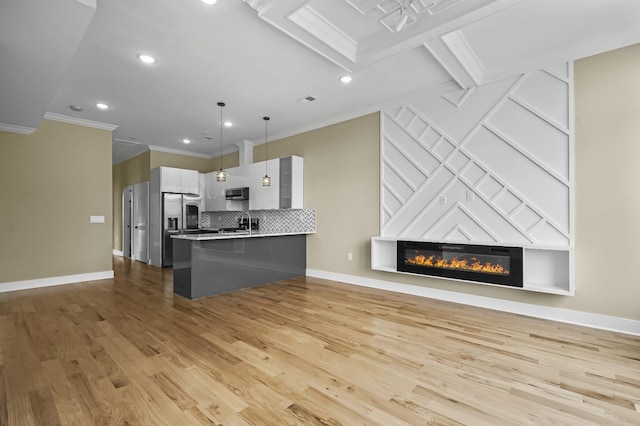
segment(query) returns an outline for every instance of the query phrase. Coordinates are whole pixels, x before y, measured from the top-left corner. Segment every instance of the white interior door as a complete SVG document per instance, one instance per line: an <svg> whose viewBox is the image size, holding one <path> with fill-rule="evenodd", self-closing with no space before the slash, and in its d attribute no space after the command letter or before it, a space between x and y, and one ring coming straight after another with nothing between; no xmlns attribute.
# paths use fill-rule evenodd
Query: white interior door
<svg viewBox="0 0 640 426"><path fill-rule="evenodd" d="M149 259L148 246L148 238L149 194L149 182L144 182L134 185L133 193L133 223L134 227L133 238L133 259L143 262L148 263Z"/></svg>
<svg viewBox="0 0 640 426"><path fill-rule="evenodd" d="M128 186L123 189L122 202L122 251L124 257L132 257L132 246L133 236L132 219L133 197L133 186Z"/></svg>

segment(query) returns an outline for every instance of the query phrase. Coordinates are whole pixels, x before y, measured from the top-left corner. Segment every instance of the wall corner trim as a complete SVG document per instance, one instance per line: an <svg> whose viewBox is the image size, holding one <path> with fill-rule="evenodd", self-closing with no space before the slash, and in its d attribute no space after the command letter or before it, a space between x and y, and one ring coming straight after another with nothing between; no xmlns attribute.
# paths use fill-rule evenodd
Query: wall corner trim
<svg viewBox="0 0 640 426"><path fill-rule="evenodd" d="M112 250L112 254L116 256L123 257L123 251L118 250L114 249Z"/></svg>
<svg viewBox="0 0 640 426"><path fill-rule="evenodd" d="M64 276L53 277L38 279L20 281L0 283L0 293L14 291L61 285L67 284L101 280L114 278L114 273L113 269L108 271L105 271L81 274Z"/></svg>
<svg viewBox="0 0 640 426"><path fill-rule="evenodd" d="M49 112L47 112L44 117L45 119L72 124L88 127L104 130L112 131L116 129L119 125L116 125L88 120Z"/></svg>
<svg viewBox="0 0 640 426"><path fill-rule="evenodd" d="M34 128L10 124L0 123L0 131L4 131L14 133L30 135L37 130Z"/></svg>
<svg viewBox="0 0 640 426"><path fill-rule="evenodd" d="M307 276L331 280L366 287L390 291L457 303L544 319L633 335L640 336L640 321L585 312L512 301L443 290L357 276L312 269L306 269Z"/></svg>

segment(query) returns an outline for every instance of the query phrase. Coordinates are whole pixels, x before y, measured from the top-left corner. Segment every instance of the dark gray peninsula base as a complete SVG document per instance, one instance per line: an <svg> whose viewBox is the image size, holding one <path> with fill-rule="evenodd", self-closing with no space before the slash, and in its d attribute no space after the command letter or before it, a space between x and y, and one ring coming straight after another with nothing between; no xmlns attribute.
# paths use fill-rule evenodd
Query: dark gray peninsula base
<svg viewBox="0 0 640 426"><path fill-rule="evenodd" d="M173 267L174 293L190 299L194 299L254 286L303 275L306 273L306 235L281 235L277 236L257 236L242 238L196 240L175 238L173 242Z"/></svg>

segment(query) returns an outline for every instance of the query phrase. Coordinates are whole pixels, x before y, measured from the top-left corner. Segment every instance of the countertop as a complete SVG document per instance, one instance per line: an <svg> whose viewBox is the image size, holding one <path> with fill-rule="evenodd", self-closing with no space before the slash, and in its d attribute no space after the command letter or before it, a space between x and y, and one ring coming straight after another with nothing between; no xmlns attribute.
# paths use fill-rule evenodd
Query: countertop
<svg viewBox="0 0 640 426"><path fill-rule="evenodd" d="M206 233L200 234L196 233L190 234L180 234L172 235L170 238L196 241L213 240L230 239L247 238L270 237L276 236L297 235L303 235L314 234L316 231L296 232L271 232L252 231L252 234L246 233Z"/></svg>

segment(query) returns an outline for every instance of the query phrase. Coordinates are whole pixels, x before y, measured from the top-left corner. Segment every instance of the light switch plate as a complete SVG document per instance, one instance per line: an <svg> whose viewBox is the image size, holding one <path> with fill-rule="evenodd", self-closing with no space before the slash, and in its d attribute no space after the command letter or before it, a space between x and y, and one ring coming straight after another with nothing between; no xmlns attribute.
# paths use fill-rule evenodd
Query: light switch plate
<svg viewBox="0 0 640 426"><path fill-rule="evenodd" d="M90 223L104 223L105 221L105 216L92 216L94 215L90 216Z"/></svg>

